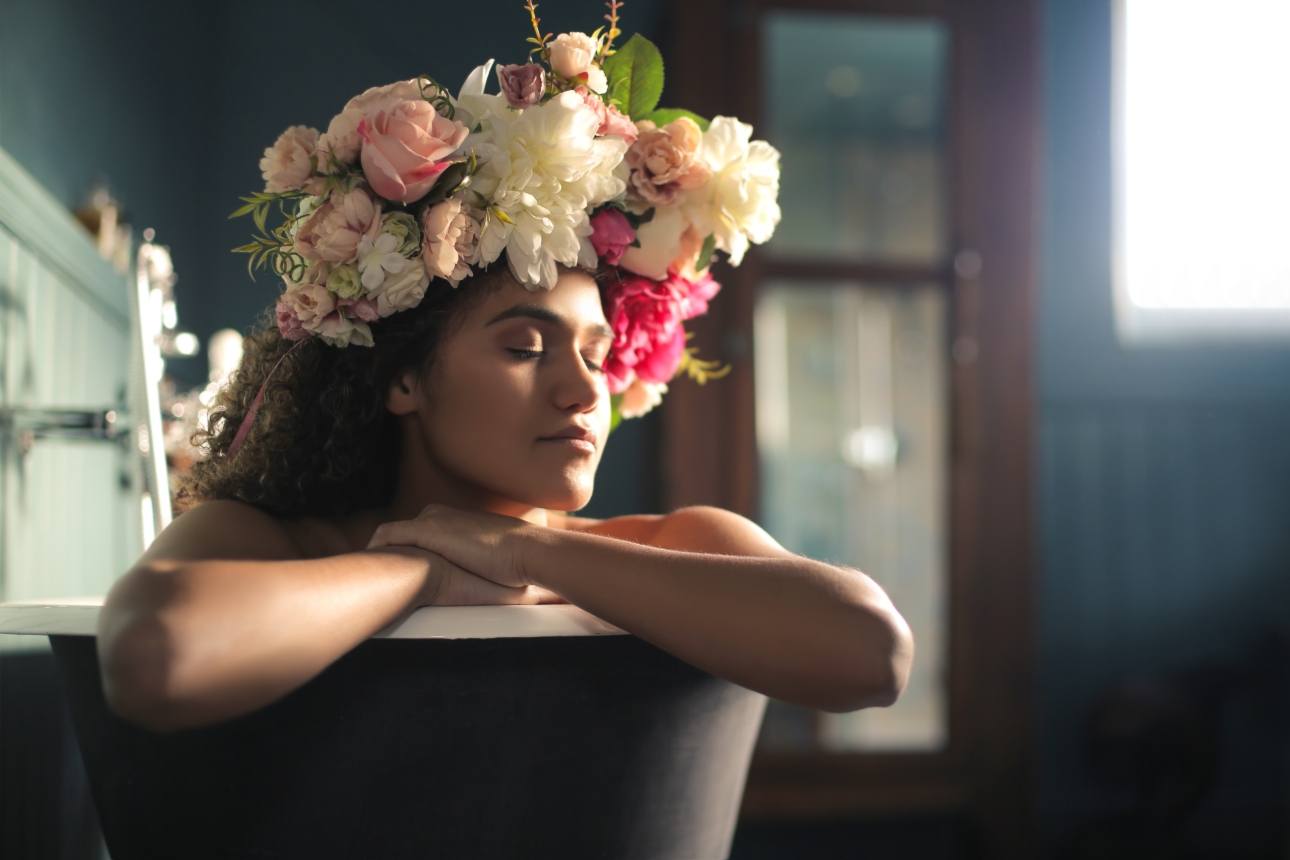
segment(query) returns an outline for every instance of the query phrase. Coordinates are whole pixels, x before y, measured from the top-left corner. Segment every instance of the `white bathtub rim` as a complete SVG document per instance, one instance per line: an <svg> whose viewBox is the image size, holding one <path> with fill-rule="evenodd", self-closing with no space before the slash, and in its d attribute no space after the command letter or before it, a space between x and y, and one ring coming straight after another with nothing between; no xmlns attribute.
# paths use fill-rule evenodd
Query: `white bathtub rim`
<svg viewBox="0 0 1290 860"><path fill-rule="evenodd" d="M545 604L537 605L462 606L458 607L420 607L370 637L374 639L435 639L524 638L571 636L627 635L625 631L572 604ZM0 634L96 636L98 615L103 606L104 595L50 599L0 602Z"/></svg>

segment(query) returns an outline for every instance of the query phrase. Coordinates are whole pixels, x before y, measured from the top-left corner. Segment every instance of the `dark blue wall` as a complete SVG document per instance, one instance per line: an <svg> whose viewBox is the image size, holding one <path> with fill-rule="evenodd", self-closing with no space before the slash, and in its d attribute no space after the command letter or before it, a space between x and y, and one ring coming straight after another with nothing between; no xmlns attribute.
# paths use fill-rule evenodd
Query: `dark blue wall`
<svg viewBox="0 0 1290 860"><path fill-rule="evenodd" d="M311 125L322 130L348 98L367 88L427 72L455 93L470 70L488 58L519 63L527 57L528 18L518 0L453 4L450 21L436 4L422 4L376 14L356 0L176 4L147 2L120 5L67 1L5 0L0 18L0 145L71 209L78 205L95 177L106 177L136 228L156 227L157 241L171 246L178 277L176 296L182 326L205 338L222 327L247 330L261 310L275 301L281 286L267 273L248 278L245 256L227 250L248 240L253 228L248 218L229 221L226 215L241 204L237 197L263 188L258 165L262 153L289 124ZM623 424L606 450L595 496L583 513L594 517L659 509L655 451L658 414ZM604 12L599 4L541 4L543 31L594 30ZM633 0L620 21L626 34L640 32L666 48L661 0ZM200 358L168 361L168 371L187 387L206 380L205 352Z"/></svg>
<svg viewBox="0 0 1290 860"><path fill-rule="evenodd" d="M1046 55L1042 274L1038 326L1037 500L1041 565L1037 680L1041 802L1048 832L1065 841L1097 818L1128 808L1127 780L1099 769L1089 744L1094 707L1113 686L1133 676L1153 683L1129 694L1116 711L1125 721L1176 712L1148 690L1182 690L1194 714L1212 712L1221 765L1215 787L1194 816L1195 836L1244 821L1266 829L1274 807L1290 810L1290 747L1275 695L1284 694L1287 675L1270 634L1290 632L1290 339L1260 346L1196 345L1128 349L1117 343L1112 319L1110 139L1110 7L1107 0L1046 0L1043 45ZM1175 762L1190 754L1185 743L1170 755ZM1177 204L1188 205L1183 176Z"/></svg>

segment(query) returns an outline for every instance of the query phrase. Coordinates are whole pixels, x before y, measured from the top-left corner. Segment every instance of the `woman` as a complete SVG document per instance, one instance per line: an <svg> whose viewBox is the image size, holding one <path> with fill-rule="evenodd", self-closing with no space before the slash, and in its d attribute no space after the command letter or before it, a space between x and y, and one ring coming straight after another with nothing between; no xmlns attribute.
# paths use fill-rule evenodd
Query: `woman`
<svg viewBox="0 0 1290 860"><path fill-rule="evenodd" d="M108 703L125 718L160 731L207 725L258 709L311 679L342 655L413 608L427 605L573 603L700 668L778 699L835 712L892 704L905 685L913 653L909 628L878 585L858 571L796 556L746 518L710 506L597 521L566 515L589 502L609 423L609 398L599 366L609 346L599 286L589 273L564 268L554 290L529 292L503 269L385 320L372 350L333 350L316 343L265 401L259 459L217 469L212 458L194 475L195 490L223 496L239 486L264 492L263 507L227 498L203 502L178 517L109 593L99 621L99 652ZM275 329L268 328L249 343L244 368L266 365L288 346ZM323 478L335 450L359 448L346 480ZM395 464L386 503L351 509L384 495L376 477L386 459ZM227 403L248 402L252 375L240 375L225 395ZM418 350L402 368L389 363L409 344ZM228 447L232 427L212 445ZM316 445L320 426L330 441Z"/></svg>
<svg viewBox="0 0 1290 860"><path fill-rule="evenodd" d="M291 125L260 161L266 186L233 215L252 215L260 234L241 250L282 277L287 287L211 417L210 455L195 466L187 495L201 502L173 522L108 594L99 622L99 656L107 701L118 714L159 731L204 725L256 710L310 680L342 655L416 606L568 601L714 675L782 700L836 712L894 703L906 683L914 648L909 629L880 587L859 571L794 555L746 518L710 506L599 521L569 516L588 502L612 418L644 414L679 374L703 379L708 367L685 348L684 321L704 313L719 287L708 272L717 250L738 266L750 243L766 242L778 221L778 152L738 120L657 107L664 69L656 47L638 35L615 50L619 4L613 3L607 30L544 36L533 4L530 62L497 67L500 93L484 93L492 60L473 71L455 98L427 75L374 88L352 98L324 131ZM287 220L271 230L266 222L275 203Z"/></svg>

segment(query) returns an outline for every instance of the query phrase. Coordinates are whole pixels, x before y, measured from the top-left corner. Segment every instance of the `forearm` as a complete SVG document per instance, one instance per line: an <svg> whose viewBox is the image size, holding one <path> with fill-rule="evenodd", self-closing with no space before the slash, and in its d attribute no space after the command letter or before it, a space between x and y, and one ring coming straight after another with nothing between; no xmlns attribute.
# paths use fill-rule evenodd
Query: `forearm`
<svg viewBox="0 0 1290 860"><path fill-rule="evenodd" d="M877 584L861 573L804 558L766 558L674 551L583 533L544 529L535 531L523 564L531 581L556 592L595 615L716 676L782 700L830 711L847 711L867 706L890 704L906 681L913 643L904 622Z"/></svg>
<svg viewBox="0 0 1290 860"><path fill-rule="evenodd" d="M115 584L107 602L130 591L129 604L138 607L131 617L105 612L101 617L111 619L99 629L99 650L108 701L125 716L159 731L211 724L259 709L307 682L345 653L413 608L430 571L424 552L407 548L387 548L307 560L265 561L222 560L177 563L134 570Z"/></svg>

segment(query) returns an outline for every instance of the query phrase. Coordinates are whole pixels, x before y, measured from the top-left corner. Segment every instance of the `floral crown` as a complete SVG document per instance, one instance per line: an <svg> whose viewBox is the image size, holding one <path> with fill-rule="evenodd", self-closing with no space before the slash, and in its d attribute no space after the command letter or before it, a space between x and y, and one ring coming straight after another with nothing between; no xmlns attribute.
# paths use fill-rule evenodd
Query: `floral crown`
<svg viewBox="0 0 1290 860"><path fill-rule="evenodd" d="M751 126L724 115L707 120L687 110L657 108L663 84L663 59L653 43L637 34L615 50L621 2L610 0L604 25L591 33L542 34L535 2L525 3L533 29L529 63L497 66L500 93L485 93L493 59L471 71L455 98L428 75L369 89L349 100L323 133L299 124L284 131L259 161L266 184L229 217L252 216L259 235L234 251L249 254L248 269L268 265L287 285L276 305L276 320L283 337L298 342L315 336L331 346L372 345L371 322L417 305L434 280L454 287L504 254L511 273L530 290L554 288L559 265L616 270L601 295L615 338L604 366L613 410L612 422L644 414L659 403L669 381L683 372L701 383L729 371L695 357L682 322L704 313L720 287L708 272L715 250L726 253L732 266L740 263L750 243L767 242L778 223L779 152L764 141L751 141ZM266 223L275 203L283 221L271 230Z"/></svg>

